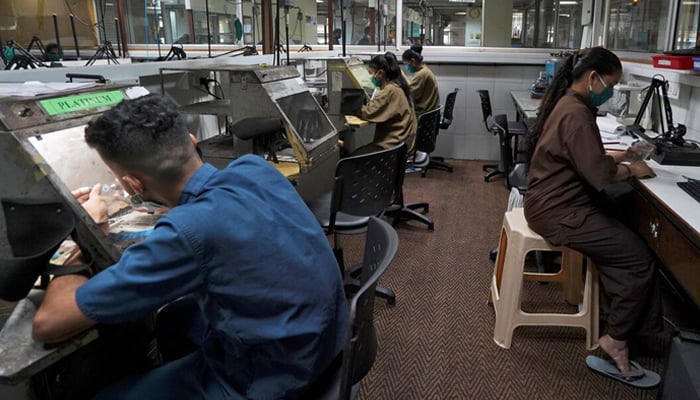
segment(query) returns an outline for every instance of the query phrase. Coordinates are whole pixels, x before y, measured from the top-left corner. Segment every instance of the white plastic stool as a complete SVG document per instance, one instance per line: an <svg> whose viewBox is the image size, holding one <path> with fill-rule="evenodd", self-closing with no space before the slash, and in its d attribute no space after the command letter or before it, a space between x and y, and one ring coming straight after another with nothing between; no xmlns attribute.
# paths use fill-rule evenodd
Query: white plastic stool
<svg viewBox="0 0 700 400"><path fill-rule="evenodd" d="M500 236L498 253L491 285L491 300L494 306L496 317L494 332L494 341L503 348L510 348L514 329L522 325L547 326L564 326L581 327L586 330L586 345L589 350L597 347L598 333L598 283L597 274L592 263L588 262L582 301L579 311L575 314L557 313L531 313L523 312L520 306L521 300L521 292L524 280L551 281L560 282L563 286L565 299L572 304L578 304L581 297L582 265L583 258L581 254L568 248L552 246L543 238L529 228L522 208L516 208L505 213L503 225ZM538 273L524 272L526 254L532 251L562 251L561 271L555 273Z"/></svg>

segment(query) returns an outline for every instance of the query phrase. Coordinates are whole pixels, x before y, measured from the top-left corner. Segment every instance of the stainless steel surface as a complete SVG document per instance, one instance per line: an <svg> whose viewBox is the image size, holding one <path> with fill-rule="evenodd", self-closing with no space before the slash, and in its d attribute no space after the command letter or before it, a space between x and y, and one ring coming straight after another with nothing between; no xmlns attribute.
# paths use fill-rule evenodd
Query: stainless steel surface
<svg viewBox="0 0 700 400"><path fill-rule="evenodd" d="M313 164L323 159L337 147L338 133L334 126L317 103L307 112L317 112L317 120L329 126L328 132L317 140L305 140L307 132L299 132L300 127L294 125L298 120L283 110L278 103L283 98L304 93L310 93L306 87L302 85L298 70L292 66L277 66L203 64L186 68L161 68L161 79L165 83L165 74L183 74L187 76L178 78L181 82L185 82L199 96L207 92L212 96L204 101L199 97L192 96L191 103L187 104L180 100L180 111L201 114L215 114L226 117L218 120L220 130L225 130L226 124L234 124L242 119L254 117L279 117L285 122L287 129L287 136L294 149L298 160L303 167L302 174L311 169ZM250 152L252 148L249 142L241 140L234 136L232 140L232 156L236 157ZM163 84L162 89L166 93L172 89ZM178 95L183 93L180 85Z"/></svg>
<svg viewBox="0 0 700 400"><path fill-rule="evenodd" d="M511 95L513 99L518 112L522 116L528 124L534 121L537 117L537 115L541 101L541 99L533 99L531 96L529 91L511 91Z"/></svg>
<svg viewBox="0 0 700 400"><path fill-rule="evenodd" d="M187 113L211 115L230 115L232 107L231 104L231 100L226 99L224 100L215 100L205 101L198 103L190 104L179 107L179 111L183 113Z"/></svg>

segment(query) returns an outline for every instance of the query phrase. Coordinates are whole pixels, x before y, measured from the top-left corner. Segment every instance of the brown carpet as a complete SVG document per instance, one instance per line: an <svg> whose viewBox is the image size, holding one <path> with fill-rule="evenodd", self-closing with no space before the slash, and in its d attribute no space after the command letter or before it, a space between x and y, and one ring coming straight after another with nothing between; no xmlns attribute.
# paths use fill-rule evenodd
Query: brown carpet
<svg viewBox="0 0 700 400"><path fill-rule="evenodd" d="M493 342L494 311L487 303L493 264L488 257L489 250L496 244L508 196L501 177L485 184L480 161L451 161L455 173L431 170L425 179L414 173L407 176L404 188L406 201L426 201L430 203L429 215L435 222L435 231L431 232L417 222L397 225L400 241L398 255L379 283L394 290L397 297L397 305L390 309L383 300L377 300L375 315L379 337L379 354L372 370L364 379L359 399L415 400L438 399L654 399L657 391L636 389L601 376L587 369L584 360L587 354L602 355L601 351L586 351L584 329L557 327L520 327L516 329L511 349L505 350ZM524 299L529 309L550 301L562 301L561 288L556 284L542 285L526 283ZM364 237L359 235L343 237L342 242L346 252L346 265L359 261ZM658 358L639 358L639 363L661 374L665 360Z"/></svg>

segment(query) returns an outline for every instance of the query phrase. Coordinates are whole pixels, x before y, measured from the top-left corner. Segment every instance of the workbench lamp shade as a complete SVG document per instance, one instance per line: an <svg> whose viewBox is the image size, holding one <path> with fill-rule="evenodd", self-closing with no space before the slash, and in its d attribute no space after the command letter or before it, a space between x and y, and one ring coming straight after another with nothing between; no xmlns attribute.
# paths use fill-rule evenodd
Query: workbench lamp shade
<svg viewBox="0 0 700 400"><path fill-rule="evenodd" d="M18 301L27 295L40 275L46 271L50 260L62 242L73 230L75 224L71 210L64 204L59 202L45 203L24 203L17 201L1 200L4 214L6 240L10 248L11 254L0 254L0 299L7 301Z"/></svg>

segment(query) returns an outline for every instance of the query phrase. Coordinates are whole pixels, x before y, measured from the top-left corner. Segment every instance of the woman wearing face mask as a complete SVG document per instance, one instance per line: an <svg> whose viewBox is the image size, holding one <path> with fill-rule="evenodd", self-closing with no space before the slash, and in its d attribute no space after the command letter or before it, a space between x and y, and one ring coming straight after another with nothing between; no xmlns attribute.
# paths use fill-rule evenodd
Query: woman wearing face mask
<svg viewBox="0 0 700 400"><path fill-rule="evenodd" d="M376 125L373 142L354 151L351 155L363 154L392 147L406 141L409 156L415 152L415 138L417 126L417 122L408 85L403 78L396 58L393 53L387 53L383 55L377 55L370 60L368 67L372 82L379 89L368 104L364 105L361 110L361 118Z"/></svg>
<svg viewBox="0 0 700 400"><path fill-rule="evenodd" d="M530 227L554 245L567 247L578 251L591 259L598 269L602 289L609 300L606 334L599 338L600 348L615 361L613 365L623 373L630 371L630 351L652 351L644 346L656 339L662 327L660 303L654 280L656 266L653 254L641 238L628 228L607 209L602 191L607 184L652 175L651 169L632 152L605 153L596 121L597 108L610 98L614 87L621 78L622 66L616 55L601 47L582 50L568 58L556 74L542 101L537 121L530 138L532 153L530 164L528 187L524 200L524 212Z"/></svg>
<svg viewBox="0 0 700 400"><path fill-rule="evenodd" d="M412 76L409 86L411 93L415 103L415 110L418 115L438 108L440 104L437 79L431 70L423 63L422 50L422 45L414 45L402 54L402 60L405 66L405 71Z"/></svg>

